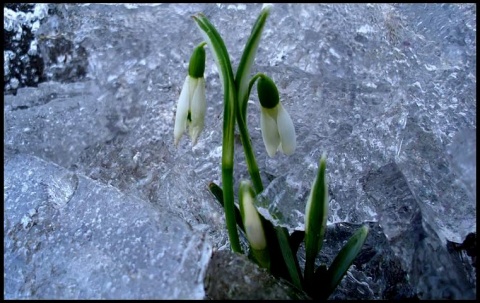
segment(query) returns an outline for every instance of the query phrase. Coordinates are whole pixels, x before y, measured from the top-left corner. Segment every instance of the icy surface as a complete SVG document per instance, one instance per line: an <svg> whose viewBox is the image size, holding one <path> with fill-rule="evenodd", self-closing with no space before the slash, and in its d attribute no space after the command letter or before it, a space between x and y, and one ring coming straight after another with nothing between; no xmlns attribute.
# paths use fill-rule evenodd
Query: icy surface
<svg viewBox="0 0 480 303"><path fill-rule="evenodd" d="M4 236L5 270L4 295L6 299L198 299L204 298L203 277L211 252L211 245L200 235L192 232L191 228L180 219L168 212L160 212L147 202L120 192L115 188L94 181L32 156L14 156L5 165L4 201L5 205Z"/></svg>
<svg viewBox="0 0 480 303"><path fill-rule="evenodd" d="M395 163L390 163L376 170L371 171L361 182L365 191L379 214L379 222L395 254L400 257L404 269L408 274L420 299L431 299L443 297L453 299L471 299L475 297L472 284L461 274L461 268L455 269L455 263L436 233L431 231L431 224L427 220L423 220L423 216L428 216L428 211L422 212L416 198L411 191L405 177Z"/></svg>
<svg viewBox="0 0 480 303"><path fill-rule="evenodd" d="M447 149L448 154L451 158L453 170L457 173L459 179L455 181L461 183L467 188L467 192L472 196L473 200L476 200L476 130L472 129L464 129L456 133Z"/></svg>
<svg viewBox="0 0 480 303"><path fill-rule="evenodd" d="M326 151L330 204L328 224L343 222L360 223L388 218L385 235L403 227L401 218L392 217L392 210L399 206L399 194L389 197L386 181L373 199L360 181L374 171L394 162L415 199L412 203L420 218L415 235L426 233L439 248L447 240L461 243L467 234L476 230L476 147L472 142L476 135L476 6L472 4L360 4L274 4L251 73L264 72L277 83L282 103L291 116L296 127L298 147L294 155L268 157L261 138L256 88L252 90L248 112L249 130L265 189L262 209L291 229L303 229L305 206L320 156ZM207 190L208 183L213 181L221 185L222 89L217 69L207 47L206 85L208 106L205 127L195 148L185 135L176 149L172 143L175 108L193 47L202 41L191 15L202 11L217 28L224 39L235 69L261 4L195 4L119 5L88 4L84 5L54 5L57 15L49 17L36 33L48 39L38 40L38 49L46 59L46 73L60 82L43 83L36 89L19 89L17 96L5 95L5 148L10 153L30 154L65 167L75 174L115 188L123 194L147 201L163 216L164 212L181 218L197 232L203 233L215 249L229 248L223 210ZM67 174L55 178L57 183L67 182L68 186L50 188L50 194L60 207L75 188L75 178ZM248 177L239 137L235 147L235 190L242 178ZM412 251L398 251L403 268L416 282L424 272L412 270ZM442 298L442 294L422 285L423 297ZM14 221L28 227L30 206ZM79 81L78 74L84 67L87 80ZM432 270L429 274L434 280L439 271ZM419 242L405 249L427 245ZM62 78L76 83L62 84ZM18 179L17 190L23 183Z"/></svg>

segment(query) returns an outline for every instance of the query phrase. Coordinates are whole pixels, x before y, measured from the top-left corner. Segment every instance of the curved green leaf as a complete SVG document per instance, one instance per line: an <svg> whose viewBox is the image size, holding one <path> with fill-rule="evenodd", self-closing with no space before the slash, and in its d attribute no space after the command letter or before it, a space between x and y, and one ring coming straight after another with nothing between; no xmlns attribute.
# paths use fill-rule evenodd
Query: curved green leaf
<svg viewBox="0 0 480 303"><path fill-rule="evenodd" d="M355 259L359 253L365 241L369 231L369 227L365 225L358 230L352 236L344 246L333 261L326 274L325 280L325 284L321 285L325 300L332 293L340 282Z"/></svg>
<svg viewBox="0 0 480 303"><path fill-rule="evenodd" d="M304 274L305 282L308 290L312 285L314 273L315 259L322 246L325 232L328 213L328 192L326 176L326 156L324 153L320 160L317 175L313 183L309 198L307 202L305 214L305 242L306 258Z"/></svg>
<svg viewBox="0 0 480 303"><path fill-rule="evenodd" d="M239 64L235 78L235 82L238 95L238 110L236 114L238 124L245 155L247 163L247 167L257 194L263 191L263 186L250 139L246 123L246 110L249 93L248 86L248 79L250 72L261 37L262 32L267 18L271 9L271 5L268 5L263 8L254 25L252 31L246 44Z"/></svg>
<svg viewBox="0 0 480 303"><path fill-rule="evenodd" d="M252 31L246 44L239 64L235 78L235 81L238 92L238 96L240 104L240 112L244 115L246 107L248 96L247 94L248 80L252 64L253 64L256 53L261 37L262 32L267 18L269 15L271 9L271 5L268 5L263 8L254 25Z"/></svg>
<svg viewBox="0 0 480 303"><path fill-rule="evenodd" d="M289 273L292 282L298 289L302 289L302 285L299 265L295 254L292 252L289 241L289 235L287 230L285 227L275 226L275 230L284 261Z"/></svg>

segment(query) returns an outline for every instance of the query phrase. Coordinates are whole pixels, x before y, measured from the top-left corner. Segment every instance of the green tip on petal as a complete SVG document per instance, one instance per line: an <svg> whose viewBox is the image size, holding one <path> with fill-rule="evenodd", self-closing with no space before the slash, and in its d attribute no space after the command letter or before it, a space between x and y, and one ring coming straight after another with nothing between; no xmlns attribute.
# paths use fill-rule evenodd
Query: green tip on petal
<svg viewBox="0 0 480 303"><path fill-rule="evenodd" d="M206 53L204 47L206 44L206 42L202 42L195 48L189 62L189 75L194 78L199 78L203 77L205 69Z"/></svg>
<svg viewBox="0 0 480 303"><path fill-rule="evenodd" d="M258 97L262 107L269 109L276 107L279 102L279 93L277 88L275 84L272 79L267 76L262 74L259 78L257 82L257 89Z"/></svg>

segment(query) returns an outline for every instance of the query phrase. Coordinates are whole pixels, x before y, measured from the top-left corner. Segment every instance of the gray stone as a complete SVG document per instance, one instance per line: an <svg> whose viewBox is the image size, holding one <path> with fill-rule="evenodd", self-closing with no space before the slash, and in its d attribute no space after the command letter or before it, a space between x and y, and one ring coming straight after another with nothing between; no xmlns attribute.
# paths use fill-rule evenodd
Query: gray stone
<svg viewBox="0 0 480 303"><path fill-rule="evenodd" d="M418 299L414 291L414 287L410 284L407 273L402 267L399 257L395 255L381 227L375 222L369 222L370 231L364 246L341 282L328 299L333 300L395 300ZM205 275L205 290L207 299L245 299L249 300L272 299L310 299L308 295L297 289L289 283L281 279L276 279L252 262L244 255L233 253L227 250L214 252ZM342 223L328 225L324 243L317 259L317 266L324 264L329 266L347 241L362 224ZM305 252L301 243L297 256L303 269ZM321 284L317 288L321 290Z"/></svg>
<svg viewBox="0 0 480 303"><path fill-rule="evenodd" d="M205 283L206 299L213 300L310 300L309 296L300 290L296 289L293 285L282 279L276 279L264 269L259 267L244 255L231 252L227 250L213 252L205 277Z"/></svg>

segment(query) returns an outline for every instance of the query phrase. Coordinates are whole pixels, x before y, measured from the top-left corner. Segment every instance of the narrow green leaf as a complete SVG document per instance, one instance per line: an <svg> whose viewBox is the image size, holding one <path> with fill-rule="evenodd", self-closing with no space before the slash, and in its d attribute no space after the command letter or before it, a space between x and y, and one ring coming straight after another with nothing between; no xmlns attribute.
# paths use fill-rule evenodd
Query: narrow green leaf
<svg viewBox="0 0 480 303"><path fill-rule="evenodd" d="M347 242L341 250L333 261L326 274L325 281L327 283L323 283L318 287L322 287L322 294L326 300L335 289L340 282L355 259L359 253L367 237L369 230L369 226L365 225L355 232L355 233Z"/></svg>
<svg viewBox="0 0 480 303"><path fill-rule="evenodd" d="M320 160L317 175L313 183L309 198L307 202L305 214L305 239L306 259L304 275L305 282L308 290L312 286L315 262L316 257L322 246L325 232L328 213L328 192L326 176L326 156L324 153Z"/></svg>
<svg viewBox="0 0 480 303"><path fill-rule="evenodd" d="M292 251L290 246L289 239L289 235L287 229L284 227L276 226L275 230L280 248L292 282L298 289L302 289L302 286L300 270L296 256Z"/></svg>
<svg viewBox="0 0 480 303"><path fill-rule="evenodd" d="M240 104L239 108L242 114L244 113L248 97L247 92L248 82L248 78L250 74L251 67L253 63L259 43L261 39L261 35L267 18L269 15L271 8L271 4L263 8L254 25L252 31L246 44L238 67L235 79L239 96L238 95Z"/></svg>
<svg viewBox="0 0 480 303"><path fill-rule="evenodd" d="M244 49L235 78L235 83L238 95L237 97L238 109L236 113L237 123L239 127L240 134L247 164L248 171L250 175L256 192L258 194L263 191L263 184L260 175L254 152L251 144L247 126L246 110L249 93L248 86L248 79L250 72L261 37L262 32L267 18L271 9L271 5L267 5L260 13L253 27Z"/></svg>
<svg viewBox="0 0 480 303"><path fill-rule="evenodd" d="M260 214L263 223L265 234L267 238L268 247L270 254L271 265L270 269L270 273L276 277L280 277L288 281L292 282L291 277L284 259L282 251L275 226L268 220L266 219Z"/></svg>

